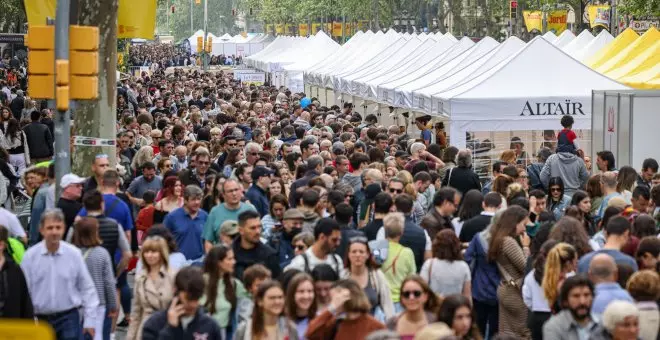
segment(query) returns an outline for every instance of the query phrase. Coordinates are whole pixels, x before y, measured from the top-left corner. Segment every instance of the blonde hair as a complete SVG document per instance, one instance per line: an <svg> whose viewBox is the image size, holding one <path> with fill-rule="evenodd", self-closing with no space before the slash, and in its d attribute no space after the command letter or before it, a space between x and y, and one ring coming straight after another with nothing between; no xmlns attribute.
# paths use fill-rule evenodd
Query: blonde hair
<svg viewBox="0 0 660 340"><path fill-rule="evenodd" d="M391 212L386 215L383 219L383 224L386 238L394 238L402 235L405 221L405 218L403 214L399 212Z"/></svg>
<svg viewBox="0 0 660 340"><path fill-rule="evenodd" d="M155 251L160 253L162 265L168 270L169 264L168 260L169 256L169 250L167 243L163 237L157 236L152 236L147 238L146 238L142 245L140 253L140 258L142 262L144 270L148 273L151 269L145 259L144 253L148 251Z"/></svg>
<svg viewBox="0 0 660 340"><path fill-rule="evenodd" d="M150 146L142 146L135 155L131 163L131 168L136 170L142 167L142 165L153 160L154 156L153 148ZM156 130L152 130L152 132L154 131Z"/></svg>
<svg viewBox="0 0 660 340"><path fill-rule="evenodd" d="M511 150L507 150L503 151L500 157L500 160L505 162L509 164L516 164L516 158L515 151Z"/></svg>
<svg viewBox="0 0 660 340"><path fill-rule="evenodd" d="M542 282L542 289L549 305L553 305L558 297L558 285L562 271L565 269L565 265L577 258L577 252L573 246L567 243L558 243L547 253Z"/></svg>
<svg viewBox="0 0 660 340"><path fill-rule="evenodd" d="M400 179L404 184L404 193L408 194L408 195L412 196L413 200L416 200L418 192L416 188L413 185L413 177L411 173L406 170L401 170L403 171L398 172L396 176L396 178Z"/></svg>

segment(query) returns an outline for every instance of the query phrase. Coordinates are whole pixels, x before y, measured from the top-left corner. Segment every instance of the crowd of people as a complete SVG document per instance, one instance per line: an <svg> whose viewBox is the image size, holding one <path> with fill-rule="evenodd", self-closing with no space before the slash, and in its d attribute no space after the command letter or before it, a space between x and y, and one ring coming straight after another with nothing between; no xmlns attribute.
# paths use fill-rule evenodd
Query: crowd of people
<svg viewBox="0 0 660 340"><path fill-rule="evenodd" d="M657 160L649 158L638 168L618 166L611 151L598 152L594 168L578 145L569 115L557 122L556 140L527 156L518 137L497 161L488 163L489 178L479 178L472 160L475 150L452 147L442 124L433 125L429 116L415 119L419 134L397 126L381 126L376 115L361 116L350 103L325 107L314 98L282 88L240 84L229 73L179 69L167 74L162 70L118 83L116 166L107 154L97 154L90 167L90 178L67 173L60 181L61 195L55 197L52 130L47 109L28 112L30 123L21 128L24 110L13 110L21 89L4 81L0 125L0 202L0 312L1 318L24 318L51 325L58 339L113 339L117 328L126 329L127 339L486 339L654 340L658 338L660 290L658 220L660 209L660 179ZM138 62L173 57L135 49ZM28 202L16 205L16 191Z"/></svg>
<svg viewBox="0 0 660 340"><path fill-rule="evenodd" d="M200 56L182 47L176 47L171 44L144 44L130 46L128 58L128 66L134 67L147 66L154 70L160 68L165 69L169 67L196 66L201 61ZM209 65L238 65L242 64L242 56L219 54L221 55L211 55L209 59Z"/></svg>

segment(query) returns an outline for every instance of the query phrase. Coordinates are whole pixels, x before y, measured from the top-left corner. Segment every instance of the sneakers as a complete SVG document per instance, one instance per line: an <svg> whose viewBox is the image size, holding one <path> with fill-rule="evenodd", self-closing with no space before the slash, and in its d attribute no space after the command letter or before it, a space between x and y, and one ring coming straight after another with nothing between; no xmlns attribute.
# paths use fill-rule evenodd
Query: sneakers
<svg viewBox="0 0 660 340"><path fill-rule="evenodd" d="M117 323L117 327L125 328L129 326L129 321L125 318L123 319L121 319L123 320Z"/></svg>

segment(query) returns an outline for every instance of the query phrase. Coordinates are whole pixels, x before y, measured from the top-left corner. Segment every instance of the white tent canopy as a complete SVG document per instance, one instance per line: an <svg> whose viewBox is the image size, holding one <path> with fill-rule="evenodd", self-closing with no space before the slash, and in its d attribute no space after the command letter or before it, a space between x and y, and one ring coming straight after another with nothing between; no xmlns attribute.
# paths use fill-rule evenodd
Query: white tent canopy
<svg viewBox="0 0 660 340"><path fill-rule="evenodd" d="M578 60L584 62L611 42L614 38L610 33L603 29L594 39L582 48L574 52L573 56Z"/></svg>
<svg viewBox="0 0 660 340"><path fill-rule="evenodd" d="M550 126L555 126L559 115L569 114L575 118L575 129L589 129L591 116L591 90L611 89L620 90L629 88L604 76L575 60L542 38L537 37L514 55L481 75L448 91L433 96L439 103L439 110L433 114L447 115L452 121L451 128L452 144L460 148L466 146L465 133L469 131L490 131L535 130L546 129Z"/></svg>
<svg viewBox="0 0 660 340"><path fill-rule="evenodd" d="M576 52L583 48L593 40L594 36L589 31L585 29L573 40L562 48L564 52L574 57Z"/></svg>
<svg viewBox="0 0 660 340"><path fill-rule="evenodd" d="M559 48L562 48L574 40L577 37L569 30L564 30L552 43Z"/></svg>

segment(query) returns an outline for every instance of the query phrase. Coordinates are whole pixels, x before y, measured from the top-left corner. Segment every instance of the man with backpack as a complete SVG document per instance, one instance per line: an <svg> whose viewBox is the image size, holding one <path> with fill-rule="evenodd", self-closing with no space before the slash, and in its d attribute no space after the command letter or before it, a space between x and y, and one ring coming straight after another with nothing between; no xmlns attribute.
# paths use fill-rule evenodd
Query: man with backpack
<svg viewBox="0 0 660 340"><path fill-rule="evenodd" d="M297 269L309 273L318 265L322 264L326 264L333 268L340 277L344 277L344 268L342 258L334 253L341 241L341 229L338 222L330 218L322 218L317 224L314 229L315 242L306 252L295 257L291 262L284 270Z"/></svg>

